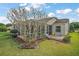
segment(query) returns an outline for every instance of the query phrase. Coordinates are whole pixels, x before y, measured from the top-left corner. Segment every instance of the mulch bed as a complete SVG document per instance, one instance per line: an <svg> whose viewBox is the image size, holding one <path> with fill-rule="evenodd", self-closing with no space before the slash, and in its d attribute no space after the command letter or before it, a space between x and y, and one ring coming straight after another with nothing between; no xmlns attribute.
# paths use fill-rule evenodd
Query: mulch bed
<svg viewBox="0 0 79 59"><path fill-rule="evenodd" d="M17 36L16 41L16 43L17 41L20 46L19 48L24 49L34 49L38 47L38 44L43 40L39 39L29 42L24 40L21 36Z"/></svg>

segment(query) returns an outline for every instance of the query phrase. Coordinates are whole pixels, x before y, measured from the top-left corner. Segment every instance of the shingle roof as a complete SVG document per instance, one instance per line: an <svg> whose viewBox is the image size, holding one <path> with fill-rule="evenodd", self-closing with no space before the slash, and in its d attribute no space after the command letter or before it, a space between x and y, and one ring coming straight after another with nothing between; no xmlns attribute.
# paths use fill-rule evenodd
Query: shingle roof
<svg viewBox="0 0 79 59"><path fill-rule="evenodd" d="M58 23L65 23L69 22L69 19L59 19L55 22Z"/></svg>
<svg viewBox="0 0 79 59"><path fill-rule="evenodd" d="M65 23L69 22L69 19L59 19L55 17L47 17L49 18L45 18L38 20L30 19L32 20L26 20L29 22L30 21L32 21L39 22L37 21L50 24L55 23ZM25 22L24 20L23 22ZM22 21L21 20L21 22L22 22Z"/></svg>
<svg viewBox="0 0 79 59"><path fill-rule="evenodd" d="M59 23L65 23L69 22L69 19L59 19L55 17L51 17L51 18L44 19L45 22L46 20L47 24Z"/></svg>

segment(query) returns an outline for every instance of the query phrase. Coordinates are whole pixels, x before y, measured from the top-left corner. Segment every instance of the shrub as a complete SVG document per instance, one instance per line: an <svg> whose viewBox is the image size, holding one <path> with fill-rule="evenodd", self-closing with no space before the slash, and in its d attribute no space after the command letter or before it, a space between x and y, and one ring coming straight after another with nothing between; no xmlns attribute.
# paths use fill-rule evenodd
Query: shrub
<svg viewBox="0 0 79 59"><path fill-rule="evenodd" d="M18 30L14 29L10 31L12 37L15 38L16 38L19 33Z"/></svg>
<svg viewBox="0 0 79 59"><path fill-rule="evenodd" d="M17 34L15 33L11 33L11 36L14 38L18 37L17 36Z"/></svg>
<svg viewBox="0 0 79 59"><path fill-rule="evenodd" d="M54 32L51 34L55 36L55 33Z"/></svg>
<svg viewBox="0 0 79 59"><path fill-rule="evenodd" d="M5 24L0 23L0 32L4 32L7 31L7 28Z"/></svg>
<svg viewBox="0 0 79 59"><path fill-rule="evenodd" d="M4 27L0 26L0 32L6 32L7 30L7 28L3 26Z"/></svg>
<svg viewBox="0 0 79 59"><path fill-rule="evenodd" d="M9 32L11 33L18 33L18 30L14 29Z"/></svg>
<svg viewBox="0 0 79 59"><path fill-rule="evenodd" d="M65 36L63 40L65 43L69 43L70 41L70 36L68 35L66 36Z"/></svg>

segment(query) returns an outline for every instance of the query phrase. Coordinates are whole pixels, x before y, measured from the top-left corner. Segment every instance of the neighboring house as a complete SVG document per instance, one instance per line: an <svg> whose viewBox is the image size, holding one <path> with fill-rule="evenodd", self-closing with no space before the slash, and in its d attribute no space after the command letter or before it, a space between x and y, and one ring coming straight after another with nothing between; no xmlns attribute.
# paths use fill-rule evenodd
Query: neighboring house
<svg viewBox="0 0 79 59"><path fill-rule="evenodd" d="M69 19L58 19L55 17L49 17L51 18L46 18L38 20L30 19L31 20L22 21L18 21L16 22L14 28L15 26L15 30L16 28L20 33L21 36L24 36L22 35L26 36L25 39L27 36L31 37L36 38L34 37L38 37L42 38L40 37L51 36L49 35L53 36L57 36L55 37L60 36L64 36L68 34L69 30Z"/></svg>

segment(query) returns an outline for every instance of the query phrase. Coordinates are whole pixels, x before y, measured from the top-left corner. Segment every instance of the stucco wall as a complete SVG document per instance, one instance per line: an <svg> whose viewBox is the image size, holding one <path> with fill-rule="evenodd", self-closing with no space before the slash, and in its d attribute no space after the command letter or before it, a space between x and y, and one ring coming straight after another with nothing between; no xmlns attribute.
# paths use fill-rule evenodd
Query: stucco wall
<svg viewBox="0 0 79 59"><path fill-rule="evenodd" d="M69 27L68 23L54 23L52 29L53 32L57 35L67 35L68 31L68 25ZM56 26L61 26L61 32L56 32Z"/></svg>
<svg viewBox="0 0 79 59"><path fill-rule="evenodd" d="M69 31L69 23L65 23L65 35L67 35Z"/></svg>

